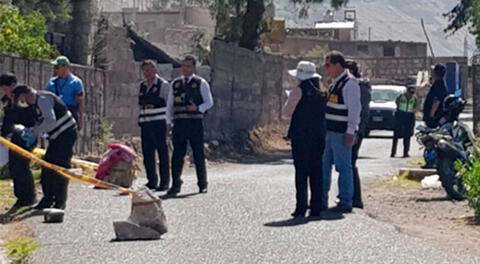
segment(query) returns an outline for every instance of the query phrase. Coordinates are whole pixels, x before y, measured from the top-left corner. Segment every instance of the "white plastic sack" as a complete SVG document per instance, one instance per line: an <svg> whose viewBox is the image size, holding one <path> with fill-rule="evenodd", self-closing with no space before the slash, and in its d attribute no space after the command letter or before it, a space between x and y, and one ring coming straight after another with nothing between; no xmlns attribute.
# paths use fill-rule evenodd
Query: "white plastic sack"
<svg viewBox="0 0 480 264"><path fill-rule="evenodd" d="M439 175L431 175L433 176L428 176L424 178L421 182L422 187L423 189L427 189L431 188L433 189L442 188L441 183L439 179Z"/></svg>

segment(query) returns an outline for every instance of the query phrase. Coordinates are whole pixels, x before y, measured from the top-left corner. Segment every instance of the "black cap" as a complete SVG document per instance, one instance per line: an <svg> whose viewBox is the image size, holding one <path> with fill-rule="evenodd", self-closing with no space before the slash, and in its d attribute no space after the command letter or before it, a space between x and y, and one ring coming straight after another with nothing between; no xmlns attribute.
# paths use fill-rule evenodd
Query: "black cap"
<svg viewBox="0 0 480 264"><path fill-rule="evenodd" d="M20 95L25 94L32 93L34 92L33 88L30 87L26 85L18 85L12 92L15 98L18 98Z"/></svg>
<svg viewBox="0 0 480 264"><path fill-rule="evenodd" d="M17 80L16 76L12 73L4 73L0 75L0 86L8 86L15 85L17 84Z"/></svg>

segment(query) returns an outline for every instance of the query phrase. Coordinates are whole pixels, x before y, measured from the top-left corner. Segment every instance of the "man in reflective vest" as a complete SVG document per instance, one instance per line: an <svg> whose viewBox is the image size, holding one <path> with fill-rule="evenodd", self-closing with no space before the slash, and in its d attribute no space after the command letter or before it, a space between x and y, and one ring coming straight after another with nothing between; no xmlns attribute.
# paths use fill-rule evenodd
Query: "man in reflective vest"
<svg viewBox="0 0 480 264"><path fill-rule="evenodd" d="M172 186L167 194L173 196L180 192L182 183L181 176L188 142L192 148L198 181L199 193L207 193L207 177L204 152L204 136L203 119L205 112L213 106L213 101L209 85L204 79L194 74L196 67L196 59L192 56L186 56L182 63L182 71L183 75L173 81L168 100L167 107L170 118L173 122L173 143L174 147L172 159Z"/></svg>
<svg viewBox="0 0 480 264"><path fill-rule="evenodd" d="M53 164L66 168L71 168L70 161L73 155L73 149L77 136L77 125L72 115L60 98L51 92L45 91L35 91L33 88L23 85L16 87L13 91L14 96L18 106L22 108L34 106L36 111L34 116L36 121L35 125L30 131L26 128L20 125L15 125L15 129L26 131L26 141L29 142L46 133L49 141L48 147L45 155L44 160ZM41 178L42 189L44 196L40 202L36 207L36 209L52 208L65 209L66 205L68 185L68 180L48 169L42 169Z"/></svg>
<svg viewBox="0 0 480 264"><path fill-rule="evenodd" d="M142 149L144 158L144 164L146 171L148 182L146 185L149 189L155 189L159 191L166 191L169 187L169 157L167 143L166 139L167 135L167 123L171 123L166 114L167 108L167 100L169 89L168 82L157 75L156 63L151 60L145 60L142 65L142 69L145 79L140 85L139 100L140 111L138 120L141 130ZM159 162L160 184L158 187L158 177L156 170L155 152L158 152Z"/></svg>
<svg viewBox="0 0 480 264"><path fill-rule="evenodd" d="M397 149L398 138L403 138L404 147L403 156L404 158L409 157L410 141L411 136L413 135L415 123L415 113L417 105L417 98L415 95L415 86L408 86L407 91L396 99L397 109L395 115L395 126L393 142L392 141L391 157L395 157Z"/></svg>

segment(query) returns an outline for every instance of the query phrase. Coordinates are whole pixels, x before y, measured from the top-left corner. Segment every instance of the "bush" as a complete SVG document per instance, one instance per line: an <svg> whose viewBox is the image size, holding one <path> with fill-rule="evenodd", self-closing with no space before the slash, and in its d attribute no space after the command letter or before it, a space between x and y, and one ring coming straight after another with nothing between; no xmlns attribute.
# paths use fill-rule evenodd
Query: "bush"
<svg viewBox="0 0 480 264"><path fill-rule="evenodd" d="M475 213L475 217L477 221L480 221L480 156L472 157L471 164L465 164L457 163L457 168L461 174L468 191L467 194L467 198L470 206L474 209Z"/></svg>
<svg viewBox="0 0 480 264"><path fill-rule="evenodd" d="M10 53L18 55L24 58L33 59L50 59L56 55L56 51L54 47L48 44L45 39L45 35L47 32L47 28L45 18L38 12L33 12L27 15L23 16L11 5L2 4L0 7L0 52Z"/></svg>

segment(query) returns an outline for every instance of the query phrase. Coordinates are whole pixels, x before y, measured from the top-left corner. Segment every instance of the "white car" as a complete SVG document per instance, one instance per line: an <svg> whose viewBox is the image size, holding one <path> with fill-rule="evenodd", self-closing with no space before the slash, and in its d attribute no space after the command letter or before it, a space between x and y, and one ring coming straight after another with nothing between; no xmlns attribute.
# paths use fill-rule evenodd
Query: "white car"
<svg viewBox="0 0 480 264"><path fill-rule="evenodd" d="M375 130L394 130L395 122L396 100L399 95L403 94L406 90L406 86L390 85L372 85L372 90L369 114L369 119L367 127L368 131Z"/></svg>

